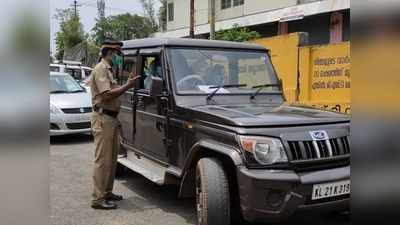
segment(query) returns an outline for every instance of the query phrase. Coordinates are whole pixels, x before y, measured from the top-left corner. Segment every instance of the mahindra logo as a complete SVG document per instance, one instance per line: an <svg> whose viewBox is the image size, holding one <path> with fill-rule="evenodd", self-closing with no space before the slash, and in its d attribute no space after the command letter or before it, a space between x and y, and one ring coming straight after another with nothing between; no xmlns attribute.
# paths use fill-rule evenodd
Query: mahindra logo
<svg viewBox="0 0 400 225"><path fill-rule="evenodd" d="M84 108L80 108L80 112L83 113L84 113Z"/></svg>
<svg viewBox="0 0 400 225"><path fill-rule="evenodd" d="M322 130L318 131L311 131L309 132L313 140L324 140L328 139L328 135L327 135L326 131Z"/></svg>

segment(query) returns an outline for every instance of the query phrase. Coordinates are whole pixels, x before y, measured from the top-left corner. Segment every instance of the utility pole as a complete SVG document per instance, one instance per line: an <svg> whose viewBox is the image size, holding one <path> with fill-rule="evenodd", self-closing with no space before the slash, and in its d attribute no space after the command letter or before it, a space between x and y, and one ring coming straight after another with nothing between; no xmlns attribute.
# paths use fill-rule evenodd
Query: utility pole
<svg viewBox="0 0 400 225"><path fill-rule="evenodd" d="M214 40L215 38L215 0L211 0L209 1L210 5L210 40Z"/></svg>
<svg viewBox="0 0 400 225"><path fill-rule="evenodd" d="M101 23L100 24L101 27L99 37L99 42L102 43L105 41L104 25L102 22L105 20L105 0L97 0L98 18L98 19Z"/></svg>
<svg viewBox="0 0 400 225"><path fill-rule="evenodd" d="M98 16L101 21L104 17L105 19L105 0L97 0Z"/></svg>
<svg viewBox="0 0 400 225"><path fill-rule="evenodd" d="M190 0L190 26L189 37L193 39L194 37L194 0Z"/></svg>
<svg viewBox="0 0 400 225"><path fill-rule="evenodd" d="M82 6L77 4L77 0L74 0L74 1L73 5L70 6L74 7L74 14L76 18L77 15L77 7Z"/></svg>

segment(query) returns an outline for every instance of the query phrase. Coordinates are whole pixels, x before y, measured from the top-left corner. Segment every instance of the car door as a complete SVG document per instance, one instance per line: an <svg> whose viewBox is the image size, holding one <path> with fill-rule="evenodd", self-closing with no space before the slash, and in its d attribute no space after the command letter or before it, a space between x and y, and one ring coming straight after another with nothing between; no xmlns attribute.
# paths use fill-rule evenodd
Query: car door
<svg viewBox="0 0 400 225"><path fill-rule="evenodd" d="M141 77L140 82L140 88L136 93L136 133L134 139L135 146L140 146L140 149L146 154L164 162L167 162L167 148L164 143L166 118L157 108L156 100L150 96L151 78L153 76L165 77L162 66L162 58L161 49L144 49L139 52L140 62L139 69Z"/></svg>
<svg viewBox="0 0 400 225"><path fill-rule="evenodd" d="M121 124L121 133L122 143L133 147L138 149L139 145L135 145L134 139L135 135L135 129L134 131L135 123L135 117L133 99L134 101L134 88L126 92L120 97L121 103L121 107L119 115L119 119ZM129 51L125 51L124 54L123 64L119 78L118 82L121 85L125 84L128 78L129 74L133 72L137 74L138 66L138 61L137 50L131 50Z"/></svg>

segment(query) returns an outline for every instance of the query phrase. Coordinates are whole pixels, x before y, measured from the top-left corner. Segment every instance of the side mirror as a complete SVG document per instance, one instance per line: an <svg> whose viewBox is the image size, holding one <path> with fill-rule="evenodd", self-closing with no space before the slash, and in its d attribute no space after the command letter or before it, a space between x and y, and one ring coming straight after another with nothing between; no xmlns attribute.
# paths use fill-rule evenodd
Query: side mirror
<svg viewBox="0 0 400 225"><path fill-rule="evenodd" d="M150 96L154 98L161 95L164 90L164 84L163 80L159 77L151 77L152 81L150 89Z"/></svg>

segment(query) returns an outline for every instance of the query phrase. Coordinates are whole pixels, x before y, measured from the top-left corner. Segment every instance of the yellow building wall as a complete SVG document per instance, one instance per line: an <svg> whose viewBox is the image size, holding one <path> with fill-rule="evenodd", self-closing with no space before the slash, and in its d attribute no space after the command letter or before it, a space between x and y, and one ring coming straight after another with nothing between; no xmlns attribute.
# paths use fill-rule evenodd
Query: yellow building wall
<svg viewBox="0 0 400 225"><path fill-rule="evenodd" d="M299 68L300 74L299 81L300 87L299 98L299 102L305 104L330 110L333 110L346 113L350 113L351 78L350 43L348 42L342 42L344 43L315 46L310 46L300 47L300 53Z"/></svg>
<svg viewBox="0 0 400 225"><path fill-rule="evenodd" d="M284 92L288 102L295 102L329 110L333 110L345 113L350 113L350 91L351 79L350 42L345 42L337 44L333 44L313 46L301 46L301 33L290 33L292 34L278 36L270 38L264 38L253 41L264 46L271 51L271 56L272 62L279 77L283 82Z"/></svg>
<svg viewBox="0 0 400 225"><path fill-rule="evenodd" d="M271 58L272 62L277 73L279 77L283 82L285 96L289 102L295 102L297 99L297 91L298 55L299 53L298 48L300 37L299 33L292 33L292 34L273 37L271 38L263 38L252 41L253 42L262 45L270 50Z"/></svg>

